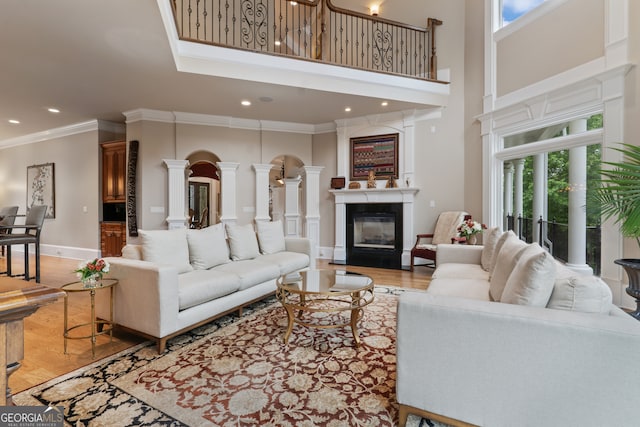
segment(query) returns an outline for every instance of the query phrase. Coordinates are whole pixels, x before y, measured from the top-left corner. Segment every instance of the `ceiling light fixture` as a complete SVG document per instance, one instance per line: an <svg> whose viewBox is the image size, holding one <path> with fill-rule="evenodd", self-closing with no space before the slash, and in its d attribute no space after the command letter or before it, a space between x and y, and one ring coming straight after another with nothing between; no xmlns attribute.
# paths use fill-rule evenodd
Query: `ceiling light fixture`
<svg viewBox="0 0 640 427"><path fill-rule="evenodd" d="M56 108L48 108L48 111L52 113L60 113L60 110Z"/></svg>
<svg viewBox="0 0 640 427"><path fill-rule="evenodd" d="M291 6L296 6L298 3L295 1L290 1Z"/></svg>
<svg viewBox="0 0 640 427"><path fill-rule="evenodd" d="M378 16L379 10L379 5L372 5L370 8L370 12L372 16Z"/></svg>
<svg viewBox="0 0 640 427"><path fill-rule="evenodd" d="M8 122L12 124L20 124L20 121L18 120L13 119L9 119Z"/></svg>
<svg viewBox="0 0 640 427"><path fill-rule="evenodd" d="M243 100L242 102L241 100L241 104L244 106L250 106L251 104L251 102L247 100Z"/></svg>
<svg viewBox="0 0 640 427"><path fill-rule="evenodd" d="M350 112L351 111L351 107L347 107L343 110L346 112Z"/></svg>
<svg viewBox="0 0 640 427"><path fill-rule="evenodd" d="M281 41L280 40L276 40L275 42L275 46L279 46L281 45Z"/></svg>
<svg viewBox="0 0 640 427"><path fill-rule="evenodd" d="M381 106L385 107L388 106L388 102L387 101L383 101L381 104Z"/></svg>

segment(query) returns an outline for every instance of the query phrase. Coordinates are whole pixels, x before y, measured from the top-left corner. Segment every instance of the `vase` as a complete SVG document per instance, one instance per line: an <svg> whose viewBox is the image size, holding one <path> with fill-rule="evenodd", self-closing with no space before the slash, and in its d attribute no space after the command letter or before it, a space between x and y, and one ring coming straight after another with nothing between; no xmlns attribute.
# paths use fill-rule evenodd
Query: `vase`
<svg viewBox="0 0 640 427"><path fill-rule="evenodd" d="M477 243L477 237L474 233L474 235L467 236L466 241L468 245L476 245Z"/></svg>
<svg viewBox="0 0 640 427"><path fill-rule="evenodd" d="M626 293L636 300L636 310L628 314L640 321L640 259L618 259L613 262L622 266L627 274L629 285L626 289Z"/></svg>
<svg viewBox="0 0 640 427"><path fill-rule="evenodd" d="M97 283L98 283L99 277L98 275L92 275L82 279L83 286L86 288L92 288L96 287Z"/></svg>

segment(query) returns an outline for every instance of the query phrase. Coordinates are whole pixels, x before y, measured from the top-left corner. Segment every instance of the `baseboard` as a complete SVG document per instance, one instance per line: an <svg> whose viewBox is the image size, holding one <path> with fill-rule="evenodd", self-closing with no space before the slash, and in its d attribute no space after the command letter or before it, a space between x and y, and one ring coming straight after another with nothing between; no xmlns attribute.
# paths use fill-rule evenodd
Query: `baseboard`
<svg viewBox="0 0 640 427"><path fill-rule="evenodd" d="M46 244L40 244L40 251L41 255L51 256L64 258L81 260L86 259L93 259L100 256L100 251L96 249L81 248ZM24 254L23 245L14 245L12 248L12 254ZM36 254L33 245L29 245L29 254Z"/></svg>

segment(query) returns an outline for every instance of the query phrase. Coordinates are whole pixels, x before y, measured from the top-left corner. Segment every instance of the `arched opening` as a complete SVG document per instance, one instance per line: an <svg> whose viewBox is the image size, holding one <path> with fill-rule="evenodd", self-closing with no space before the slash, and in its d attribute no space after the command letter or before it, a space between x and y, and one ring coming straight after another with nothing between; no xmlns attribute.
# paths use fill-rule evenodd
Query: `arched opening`
<svg viewBox="0 0 640 427"><path fill-rule="evenodd" d="M269 214L273 221L281 220L285 224L286 202L287 195L285 185L285 179L292 179L304 176L304 162L295 156L287 155L280 155L273 158L270 163L276 166L269 173ZM303 207L302 186L298 186L297 200L298 212L301 212Z"/></svg>
<svg viewBox="0 0 640 427"><path fill-rule="evenodd" d="M197 151L188 156L186 160L190 161L187 194L187 207L189 214L188 224L189 228L203 228L215 223L219 222L220 190L220 185L218 169L216 163L220 161L219 157L212 153L205 151Z"/></svg>

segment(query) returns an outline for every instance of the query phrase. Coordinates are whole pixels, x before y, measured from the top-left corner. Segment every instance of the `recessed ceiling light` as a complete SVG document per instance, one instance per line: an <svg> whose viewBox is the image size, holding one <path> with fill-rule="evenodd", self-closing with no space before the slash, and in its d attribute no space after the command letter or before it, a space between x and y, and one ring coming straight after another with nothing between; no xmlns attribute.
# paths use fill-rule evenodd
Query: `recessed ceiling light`
<svg viewBox="0 0 640 427"><path fill-rule="evenodd" d="M275 46L279 46L281 45L281 41L280 40L276 40L275 42Z"/></svg>
<svg viewBox="0 0 640 427"><path fill-rule="evenodd" d="M381 104L381 106L385 107L388 106L388 102L387 101L383 101Z"/></svg>
<svg viewBox="0 0 640 427"><path fill-rule="evenodd" d="M60 113L60 110L56 108L48 108L48 111L52 113Z"/></svg>
<svg viewBox="0 0 640 427"><path fill-rule="evenodd" d="M240 103L244 106L250 106L251 104L251 102L247 100L244 100Z"/></svg>
<svg viewBox="0 0 640 427"><path fill-rule="evenodd" d="M20 124L20 121L18 120L12 119L7 120L10 122L8 123L15 124Z"/></svg>
<svg viewBox="0 0 640 427"><path fill-rule="evenodd" d="M347 107L343 110L346 112L350 112L351 111L351 107Z"/></svg>

